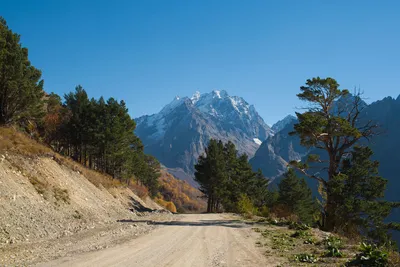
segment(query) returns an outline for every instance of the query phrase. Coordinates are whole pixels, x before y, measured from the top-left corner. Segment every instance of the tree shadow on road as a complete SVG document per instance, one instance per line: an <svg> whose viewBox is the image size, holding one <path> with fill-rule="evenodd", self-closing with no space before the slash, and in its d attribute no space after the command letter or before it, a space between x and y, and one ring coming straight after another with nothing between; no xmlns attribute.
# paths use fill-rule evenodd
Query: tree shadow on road
<svg viewBox="0 0 400 267"><path fill-rule="evenodd" d="M123 220L119 220L116 222L129 223L145 223L155 225L176 226L217 226L233 228L247 228L250 223L244 222L240 220L203 220L192 222L194 221L159 221L145 220L141 220L121 219Z"/></svg>

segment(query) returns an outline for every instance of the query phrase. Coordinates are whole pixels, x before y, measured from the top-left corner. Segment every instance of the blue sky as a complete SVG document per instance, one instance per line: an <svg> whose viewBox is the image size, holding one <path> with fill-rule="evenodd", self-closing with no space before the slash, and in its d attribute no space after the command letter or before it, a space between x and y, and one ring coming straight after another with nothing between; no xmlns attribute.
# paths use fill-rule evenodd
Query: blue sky
<svg viewBox="0 0 400 267"><path fill-rule="evenodd" d="M343 88L361 87L369 103L387 96L397 97L400 93L400 1L336 1L298 0L288 1L196 0L90 1L23 1L0 0L0 15L4 17L11 28L22 36L22 42L29 50L30 59L35 67L42 69L46 92L53 91L61 95L74 89L80 83L92 97L113 97L125 100L133 117L157 112L176 96L191 96L195 91L208 92L214 89L226 89L229 94L242 96L257 109L267 123L271 124L303 105L295 96L306 79L316 76L330 76L336 78Z"/></svg>

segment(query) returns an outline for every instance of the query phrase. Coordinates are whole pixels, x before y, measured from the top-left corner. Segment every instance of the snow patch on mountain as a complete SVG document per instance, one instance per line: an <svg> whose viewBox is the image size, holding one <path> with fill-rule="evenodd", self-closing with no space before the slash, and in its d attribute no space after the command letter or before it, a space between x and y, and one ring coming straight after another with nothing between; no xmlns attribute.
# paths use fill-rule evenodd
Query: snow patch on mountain
<svg viewBox="0 0 400 267"><path fill-rule="evenodd" d="M253 138L254 142L258 145L261 145L262 143L262 141L261 140L257 138Z"/></svg>
<svg viewBox="0 0 400 267"><path fill-rule="evenodd" d="M201 95L199 91L196 91L191 98L192 103L195 104L196 104L196 103L200 98Z"/></svg>
<svg viewBox="0 0 400 267"><path fill-rule="evenodd" d="M217 98L221 99L222 98L219 90L214 90L213 92Z"/></svg>

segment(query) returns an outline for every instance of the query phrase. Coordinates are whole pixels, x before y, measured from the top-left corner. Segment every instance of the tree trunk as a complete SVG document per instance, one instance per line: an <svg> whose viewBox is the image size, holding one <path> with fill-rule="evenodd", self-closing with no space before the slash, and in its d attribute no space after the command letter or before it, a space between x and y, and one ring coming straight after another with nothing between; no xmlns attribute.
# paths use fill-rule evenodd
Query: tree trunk
<svg viewBox="0 0 400 267"><path fill-rule="evenodd" d="M323 222L322 220L323 225L323 229L326 231L334 231L335 227L335 222L336 204L334 197L330 191L329 184L326 189L327 197L326 202L326 206L324 209ZM332 180L337 174L336 158L333 152L329 152L330 159L329 163L328 176L328 182Z"/></svg>
<svg viewBox="0 0 400 267"><path fill-rule="evenodd" d="M211 196L208 197L207 206L207 213L211 213Z"/></svg>

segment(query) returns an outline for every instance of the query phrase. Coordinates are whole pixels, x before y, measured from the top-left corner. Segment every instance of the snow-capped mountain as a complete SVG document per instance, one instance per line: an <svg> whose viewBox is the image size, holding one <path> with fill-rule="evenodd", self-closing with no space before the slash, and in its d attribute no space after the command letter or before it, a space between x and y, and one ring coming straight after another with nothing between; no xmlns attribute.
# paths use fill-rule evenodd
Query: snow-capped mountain
<svg viewBox="0 0 400 267"><path fill-rule="evenodd" d="M225 142L232 141L236 146L240 153L245 153L251 158L260 145L272 132L270 128L259 115L253 106L249 104L241 97L231 96L224 90L220 91L215 90L210 93L201 94L197 92L191 97L176 97L157 114L143 116L135 120L137 124L136 133L145 145L145 152L156 156L161 163L170 168L183 168L186 172L193 173L194 165L197 161L198 156L202 154L206 146L211 138L219 139Z"/></svg>

